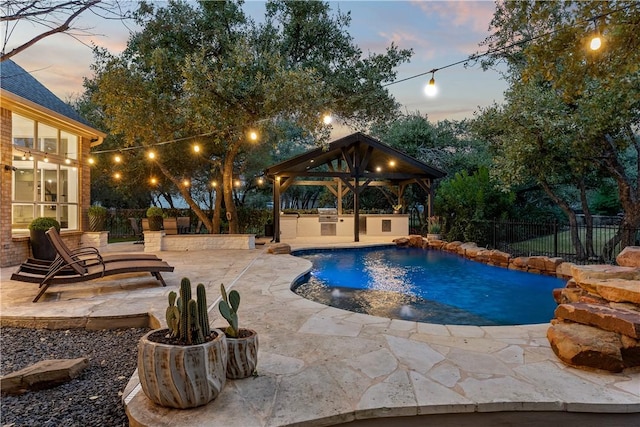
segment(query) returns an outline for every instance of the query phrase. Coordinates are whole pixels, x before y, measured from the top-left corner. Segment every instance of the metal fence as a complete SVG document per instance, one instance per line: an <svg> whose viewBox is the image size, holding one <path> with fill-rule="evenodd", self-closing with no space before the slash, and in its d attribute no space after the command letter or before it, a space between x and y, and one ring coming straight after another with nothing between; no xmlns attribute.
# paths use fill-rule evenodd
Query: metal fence
<svg viewBox="0 0 640 427"><path fill-rule="evenodd" d="M578 216L578 223L574 226L558 222L540 222L505 220L483 221L470 221L456 224L455 233L445 227L443 233L445 240L459 240L474 242L483 247L500 250L515 256L541 256L560 257L567 261L579 264L614 264L616 256L628 245L640 245L640 229L622 228L620 216L594 216L592 228L587 227L582 216ZM410 234L426 234L425 226L421 227L417 212L410 212Z"/></svg>

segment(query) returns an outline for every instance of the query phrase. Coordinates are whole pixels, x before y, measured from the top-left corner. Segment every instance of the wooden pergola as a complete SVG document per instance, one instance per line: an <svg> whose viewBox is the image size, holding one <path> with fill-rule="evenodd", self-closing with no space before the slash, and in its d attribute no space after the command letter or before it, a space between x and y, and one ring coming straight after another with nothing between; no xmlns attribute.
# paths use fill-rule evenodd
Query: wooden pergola
<svg viewBox="0 0 640 427"><path fill-rule="evenodd" d="M363 133L358 132L329 143L328 147L320 147L265 169L265 175L273 184L274 241L280 242L280 196L290 185L302 185L325 186L337 197L338 214L342 214L342 198L352 191L354 199L354 241L359 242L359 196L366 187L383 186L390 188L400 201L408 184L417 184L428 193L428 213L430 217L433 206L433 180L444 177L446 172L418 160Z"/></svg>

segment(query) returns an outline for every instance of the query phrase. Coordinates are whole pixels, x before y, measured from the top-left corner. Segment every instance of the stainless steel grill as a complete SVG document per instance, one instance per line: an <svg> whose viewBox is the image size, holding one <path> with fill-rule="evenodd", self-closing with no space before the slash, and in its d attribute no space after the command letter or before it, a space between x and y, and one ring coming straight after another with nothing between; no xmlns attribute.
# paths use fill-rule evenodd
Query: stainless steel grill
<svg viewBox="0 0 640 427"><path fill-rule="evenodd" d="M318 208L319 218L319 222L322 223L331 223L338 222L338 218L337 209L335 208Z"/></svg>

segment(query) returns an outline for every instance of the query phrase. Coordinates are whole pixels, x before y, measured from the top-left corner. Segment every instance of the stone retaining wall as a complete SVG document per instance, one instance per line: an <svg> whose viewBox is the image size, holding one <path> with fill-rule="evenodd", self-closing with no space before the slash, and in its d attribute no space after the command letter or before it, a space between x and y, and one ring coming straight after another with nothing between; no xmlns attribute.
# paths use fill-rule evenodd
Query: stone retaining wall
<svg viewBox="0 0 640 427"><path fill-rule="evenodd" d="M144 234L145 245L144 252L177 251L192 251L222 249L255 249L255 235L251 234L195 234L167 235L162 231L151 232L146 230Z"/></svg>

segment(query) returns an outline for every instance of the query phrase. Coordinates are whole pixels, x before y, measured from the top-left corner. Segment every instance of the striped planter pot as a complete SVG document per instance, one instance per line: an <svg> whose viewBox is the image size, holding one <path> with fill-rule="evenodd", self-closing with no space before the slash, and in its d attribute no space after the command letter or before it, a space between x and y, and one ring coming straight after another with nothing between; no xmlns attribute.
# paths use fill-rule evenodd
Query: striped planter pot
<svg viewBox="0 0 640 427"><path fill-rule="evenodd" d="M220 330L212 329L217 335L214 340L197 345L185 346L165 344L156 342L149 338L155 333L168 334L168 329L150 331L140 339L138 346L138 374L140 383L145 394L150 400L161 406L180 409L198 407L206 404L218 396L226 382L227 346L225 334Z"/></svg>
<svg viewBox="0 0 640 427"><path fill-rule="evenodd" d="M226 375L228 379L237 379L246 378L252 375L256 370L258 350L258 336L257 332L251 329L240 328L240 338L231 338L227 336L228 356Z"/></svg>

